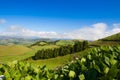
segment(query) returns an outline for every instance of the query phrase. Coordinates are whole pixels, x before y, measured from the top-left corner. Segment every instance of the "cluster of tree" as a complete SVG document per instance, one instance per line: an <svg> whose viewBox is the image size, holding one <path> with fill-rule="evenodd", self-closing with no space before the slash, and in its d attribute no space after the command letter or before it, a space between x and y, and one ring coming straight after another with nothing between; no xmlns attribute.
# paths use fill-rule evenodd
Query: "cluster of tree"
<svg viewBox="0 0 120 80"><path fill-rule="evenodd" d="M59 56L63 56L69 54L70 54L81 51L87 48L88 46L88 41L81 41L83 42L79 41L75 41L74 45L71 45L61 46L57 48L50 49L46 49L38 50L35 54L35 56L33 56L33 59L37 60L38 59L44 59L53 58Z"/></svg>

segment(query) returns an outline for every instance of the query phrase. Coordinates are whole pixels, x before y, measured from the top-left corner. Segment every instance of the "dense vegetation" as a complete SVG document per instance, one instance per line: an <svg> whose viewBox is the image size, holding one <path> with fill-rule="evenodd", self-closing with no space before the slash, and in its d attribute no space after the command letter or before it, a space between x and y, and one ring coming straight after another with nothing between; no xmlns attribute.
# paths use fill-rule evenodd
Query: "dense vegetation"
<svg viewBox="0 0 120 80"><path fill-rule="evenodd" d="M53 70L50 70L46 68L46 66L41 67L39 66L35 66L29 63L23 62L21 62L15 61L6 65L7 64L1 64L0 67L0 75L4 75L6 78L8 80L8 79L13 80L41 80L39 79L44 80L80 80L78 79L83 80L120 80L120 47L100 47L102 48L97 48L91 49L91 51L87 53L89 54L85 56L80 59L77 58L73 61L69 63L68 63L62 67L59 67Z"/></svg>
<svg viewBox="0 0 120 80"><path fill-rule="evenodd" d="M44 59L53 58L59 56L63 56L69 54L73 54L73 53L81 51L87 48L88 46L88 42L86 41L76 41L75 40L74 45L71 45L61 46L57 48L50 49L46 49L38 50L35 54L35 56L33 56L33 59L37 60L38 59Z"/></svg>

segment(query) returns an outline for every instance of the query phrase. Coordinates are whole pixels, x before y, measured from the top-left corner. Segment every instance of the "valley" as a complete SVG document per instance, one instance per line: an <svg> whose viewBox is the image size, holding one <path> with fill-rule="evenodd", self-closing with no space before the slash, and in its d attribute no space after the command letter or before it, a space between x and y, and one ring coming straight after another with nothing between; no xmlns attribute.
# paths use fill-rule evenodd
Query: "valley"
<svg viewBox="0 0 120 80"><path fill-rule="evenodd" d="M90 69L91 72L91 69L89 65L98 71L102 71L98 73L107 75L102 77L104 78L101 78L101 76L99 76L101 79L106 78L104 79L109 79L109 77L105 77L111 75L111 73L110 71L108 75L107 72L102 73L104 72L97 66L104 64L104 68L107 69L112 70L112 71L117 70L115 75L111 78L112 79L116 76L118 80L119 70L119 56L116 55L120 55L120 47L119 40L118 38L120 33L113 35L102 39L91 42L91 41L84 42L84 40L53 40L55 41L49 40L40 40L28 45L16 44L8 45L10 44L4 45L0 45L0 63L1 65L0 70L2 69L2 65L7 64L13 71L12 66L15 67L15 65L19 67L22 66L24 67L27 66L28 66L31 71L32 69L32 67L35 66L40 66L33 69L37 70L35 69L41 69L38 71L43 71L43 72L39 74L42 75L45 70L46 72L46 67L47 69L47 73L43 75L45 75L49 77L44 79L46 79L50 78L51 80L57 73L58 77L56 77L56 79L60 78L67 79L65 78L69 79L68 75L65 76L65 74L71 73L69 71L73 71L73 74L75 71L76 75L77 75L78 72L75 70L77 69L82 71L83 70L87 71L88 74L89 72L85 69ZM33 75L30 74L29 73L29 77L27 76L29 79L33 79L37 78L37 75L34 74L37 74L32 72ZM86 75L82 72L81 71L79 79L80 78L87 78L90 77ZM97 58L94 57L98 57L98 60L100 59L104 59L103 60L99 65L96 61L97 59ZM56 73L52 72L52 73L48 70L55 70L57 71ZM78 79L78 77L76 76L75 78L75 76L71 78L74 79ZM96 77L95 75L96 73L93 74L94 78L92 79L96 80L95 77ZM93 67L93 62L90 60L95 61L95 67L94 65ZM49 56L54 55L56 54L57 52L57 55L52 57L49 57ZM113 60L113 63L111 63L109 59ZM63 71L68 69L68 73ZM54 75L51 78L49 75L48 74ZM104 57L101 57L99 54L101 53L102 56L104 55ZM7 67L3 66L5 69L6 72L7 68ZM61 73L58 72L62 70L63 72ZM40 57L42 54L44 58ZM81 65L82 68L79 69L80 65ZM42 76L41 79L45 77L46 76ZM64 73L63 77L60 76ZM14 76L15 79L20 77L16 77ZM114 70L113 70L112 66L114 66ZM6 73L4 73L6 76L7 77ZM11 73L7 71L7 72L11 74ZM23 65L21 64L25 64L24 66ZM35 75L36 77L32 76ZM52 53L49 52L53 51L52 52ZM44 57L47 56L48 56L48 57ZM36 57L38 58L33 58ZM87 62L85 61L88 60ZM105 59L105 64L104 62ZM20 70L19 68L18 71ZM18 73L21 74L23 73ZM111 54L111 58L110 56ZM80 59L80 63L79 61ZM118 66L116 66L117 64ZM27 72L26 74L28 74ZM62 51L64 52L61 52ZM39 68L40 67L42 68ZM68 68L65 68L66 67ZM31 78L30 76L31 75ZM40 76L39 77L40 79Z"/></svg>

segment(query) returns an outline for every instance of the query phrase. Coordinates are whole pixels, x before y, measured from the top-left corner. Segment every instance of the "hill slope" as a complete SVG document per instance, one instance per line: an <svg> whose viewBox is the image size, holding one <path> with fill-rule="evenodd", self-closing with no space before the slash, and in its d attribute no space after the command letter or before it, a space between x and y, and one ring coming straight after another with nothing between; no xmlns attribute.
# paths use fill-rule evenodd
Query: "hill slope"
<svg viewBox="0 0 120 80"><path fill-rule="evenodd" d="M90 43L90 45L95 46L115 46L120 45L120 33L118 33L113 35L112 35L98 40Z"/></svg>
<svg viewBox="0 0 120 80"><path fill-rule="evenodd" d="M31 51L31 49L25 46L19 45L14 45L6 46L0 45L0 56L5 56L18 55L23 54L27 52Z"/></svg>
<svg viewBox="0 0 120 80"><path fill-rule="evenodd" d="M112 35L102 39L98 39L101 41L120 41L120 33L118 33L113 35Z"/></svg>

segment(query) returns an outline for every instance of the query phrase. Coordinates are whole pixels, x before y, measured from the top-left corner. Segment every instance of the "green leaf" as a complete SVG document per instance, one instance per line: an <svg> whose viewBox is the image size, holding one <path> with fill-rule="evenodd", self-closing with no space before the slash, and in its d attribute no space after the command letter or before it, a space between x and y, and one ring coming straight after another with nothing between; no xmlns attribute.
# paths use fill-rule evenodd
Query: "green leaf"
<svg viewBox="0 0 120 80"><path fill-rule="evenodd" d="M76 74L75 73L74 71L70 71L69 73L69 77L72 78L74 78Z"/></svg>
<svg viewBox="0 0 120 80"><path fill-rule="evenodd" d="M87 80L97 80L97 76L98 74L97 70L93 69L89 69L86 74L88 75L85 76Z"/></svg>
<svg viewBox="0 0 120 80"><path fill-rule="evenodd" d="M110 65L109 60L109 58L105 56L104 55L105 61L105 63L108 65Z"/></svg>
<svg viewBox="0 0 120 80"><path fill-rule="evenodd" d="M104 73L107 74L109 71L109 67L107 67L104 69Z"/></svg>
<svg viewBox="0 0 120 80"><path fill-rule="evenodd" d="M80 74L79 77L80 80L85 80L85 78L84 74Z"/></svg>
<svg viewBox="0 0 120 80"><path fill-rule="evenodd" d="M113 78L117 77L117 72L118 74L119 70L115 64L114 66L113 66L109 69L108 76L109 77Z"/></svg>

